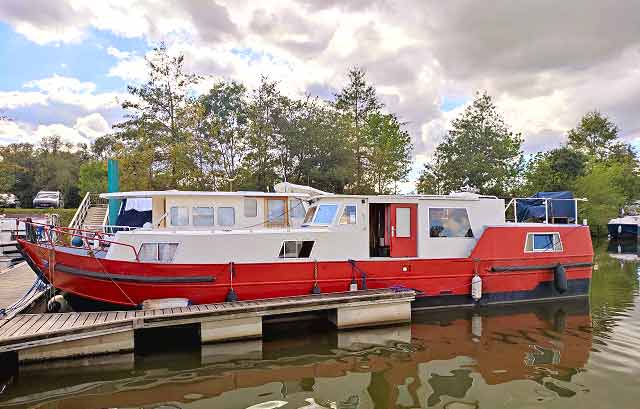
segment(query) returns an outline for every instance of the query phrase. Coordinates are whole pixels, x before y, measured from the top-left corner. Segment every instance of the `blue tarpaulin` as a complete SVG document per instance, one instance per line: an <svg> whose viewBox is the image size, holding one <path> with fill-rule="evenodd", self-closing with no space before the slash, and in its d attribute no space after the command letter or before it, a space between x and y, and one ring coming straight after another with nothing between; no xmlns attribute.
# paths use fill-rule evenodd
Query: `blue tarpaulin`
<svg viewBox="0 0 640 409"><path fill-rule="evenodd" d="M554 222L554 218L566 218L568 223L575 223L575 209L576 203L572 200L557 200L560 199L574 199L573 193L565 190L560 192L539 192L534 195L532 199L516 199L517 215L517 221L522 222L529 220L545 220L545 200L540 199L553 199L546 201L547 205L547 214L549 222Z"/></svg>
<svg viewBox="0 0 640 409"><path fill-rule="evenodd" d="M131 206L131 203L136 201L129 199L130 200L124 199L117 220L117 226L142 227L144 223L152 221L152 211L147 209L149 208L151 199L148 199L149 203L142 206Z"/></svg>

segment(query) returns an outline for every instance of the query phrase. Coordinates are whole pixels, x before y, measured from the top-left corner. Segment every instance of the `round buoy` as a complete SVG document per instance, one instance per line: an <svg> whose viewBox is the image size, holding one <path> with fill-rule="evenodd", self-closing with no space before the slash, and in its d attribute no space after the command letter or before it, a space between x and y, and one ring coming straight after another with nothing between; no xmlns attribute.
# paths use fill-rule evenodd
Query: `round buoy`
<svg viewBox="0 0 640 409"><path fill-rule="evenodd" d="M82 247L83 243L83 242L82 238L78 236L74 236L71 242L71 244L75 247Z"/></svg>

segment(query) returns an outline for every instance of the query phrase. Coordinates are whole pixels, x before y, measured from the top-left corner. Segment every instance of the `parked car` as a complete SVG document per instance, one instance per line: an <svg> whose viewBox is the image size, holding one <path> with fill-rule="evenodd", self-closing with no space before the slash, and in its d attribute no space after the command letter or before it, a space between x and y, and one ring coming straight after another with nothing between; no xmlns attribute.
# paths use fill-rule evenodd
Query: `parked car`
<svg viewBox="0 0 640 409"><path fill-rule="evenodd" d="M0 207L12 207L16 208L20 207L20 202L19 200L14 194L10 193L6 193L4 194L0 194Z"/></svg>
<svg viewBox="0 0 640 409"><path fill-rule="evenodd" d="M61 192L57 191L40 191L36 196L33 201L34 208L60 208L64 207L63 198Z"/></svg>

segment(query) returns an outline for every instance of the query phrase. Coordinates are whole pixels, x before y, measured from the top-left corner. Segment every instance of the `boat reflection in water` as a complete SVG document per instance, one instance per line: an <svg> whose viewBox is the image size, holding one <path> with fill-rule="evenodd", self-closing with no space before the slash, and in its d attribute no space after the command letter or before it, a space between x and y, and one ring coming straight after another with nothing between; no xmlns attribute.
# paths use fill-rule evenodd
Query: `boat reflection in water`
<svg viewBox="0 0 640 409"><path fill-rule="evenodd" d="M267 339L260 341L203 346L189 354L136 356L124 355L23 367L0 396L0 407L11 408L168 408L399 408L418 407L475 408L481 403L511 402L510 406L519 407L547 400L568 398L586 392L573 378L586 365L592 345L591 324L587 301L573 303L528 305L524 308L501 307L499 313L492 310L415 313L413 325L343 332L325 331L301 331L298 322L294 334L281 324L266 328Z"/></svg>
<svg viewBox="0 0 640 409"><path fill-rule="evenodd" d="M637 263L640 259L640 241L636 239L628 239L624 240L610 240L607 247L607 252L610 257L620 261L621 263L630 262Z"/></svg>

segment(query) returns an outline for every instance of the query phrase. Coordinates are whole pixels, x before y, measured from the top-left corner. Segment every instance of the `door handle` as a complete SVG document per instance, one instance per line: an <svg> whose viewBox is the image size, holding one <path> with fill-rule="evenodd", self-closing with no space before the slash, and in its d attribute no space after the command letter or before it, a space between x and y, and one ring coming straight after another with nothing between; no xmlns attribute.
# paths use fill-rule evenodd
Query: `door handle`
<svg viewBox="0 0 640 409"><path fill-rule="evenodd" d="M394 237L395 237L395 226L392 226L391 229L391 236Z"/></svg>

